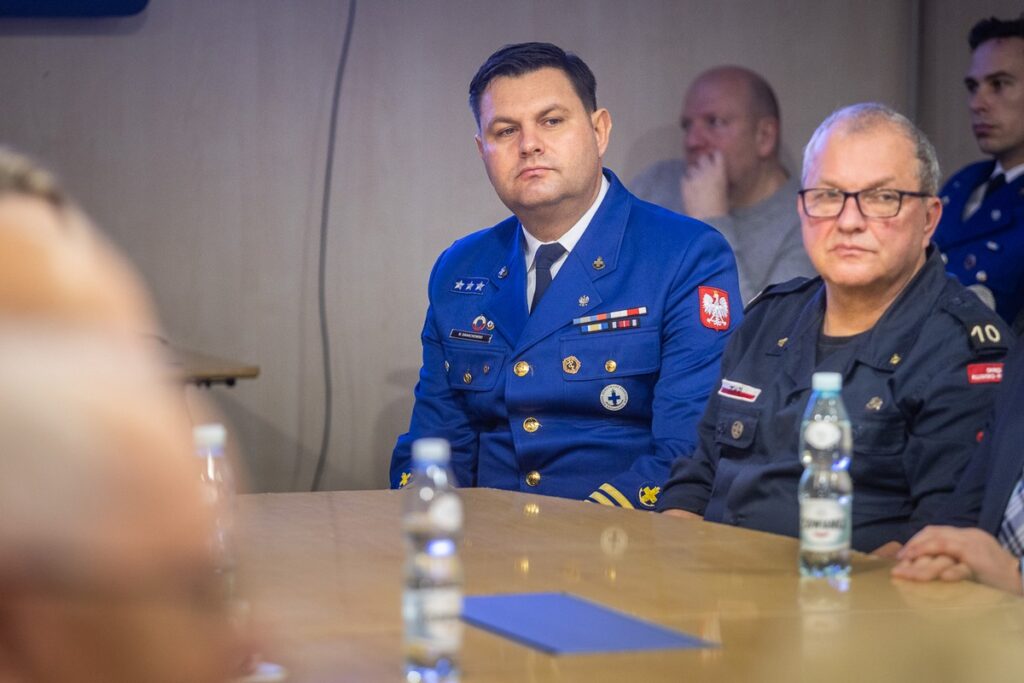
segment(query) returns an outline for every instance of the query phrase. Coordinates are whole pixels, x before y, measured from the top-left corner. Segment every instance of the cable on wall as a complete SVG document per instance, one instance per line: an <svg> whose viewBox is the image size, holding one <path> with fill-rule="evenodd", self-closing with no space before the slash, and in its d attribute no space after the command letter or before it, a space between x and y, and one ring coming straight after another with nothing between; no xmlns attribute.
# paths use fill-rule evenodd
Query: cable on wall
<svg viewBox="0 0 1024 683"><path fill-rule="evenodd" d="M327 243L331 193L341 89L353 31L357 0L350 0L346 26L335 78L328 135L320 229L318 284L318 300L324 382L324 418L320 449L315 472L310 490L315 492L319 488L326 462L330 442L333 404L333 387L331 363L330 342L326 304L326 294L325 281L326 277Z"/></svg>

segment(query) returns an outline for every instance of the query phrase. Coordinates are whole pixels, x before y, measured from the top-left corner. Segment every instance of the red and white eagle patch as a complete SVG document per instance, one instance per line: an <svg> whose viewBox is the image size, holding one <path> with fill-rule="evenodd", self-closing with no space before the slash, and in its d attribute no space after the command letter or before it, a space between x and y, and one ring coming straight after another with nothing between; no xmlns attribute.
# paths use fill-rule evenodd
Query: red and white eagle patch
<svg viewBox="0 0 1024 683"><path fill-rule="evenodd" d="M716 330L727 330L730 325L730 311L727 291L718 288L705 286L699 286L700 319L703 326Z"/></svg>

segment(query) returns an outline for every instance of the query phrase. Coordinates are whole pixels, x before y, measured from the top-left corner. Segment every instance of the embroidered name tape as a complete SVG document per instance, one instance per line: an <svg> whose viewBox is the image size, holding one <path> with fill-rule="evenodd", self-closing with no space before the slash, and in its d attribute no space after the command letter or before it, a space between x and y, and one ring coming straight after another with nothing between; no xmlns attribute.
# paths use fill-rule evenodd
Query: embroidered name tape
<svg viewBox="0 0 1024 683"><path fill-rule="evenodd" d="M489 281L486 277L464 277L456 280L453 284L451 290L453 292L463 294L482 294Z"/></svg>
<svg viewBox="0 0 1024 683"><path fill-rule="evenodd" d="M647 314L647 306L633 308L581 317L572 319L572 325L580 325L609 320L613 320L638 316L642 316Z"/></svg>
<svg viewBox="0 0 1024 683"><path fill-rule="evenodd" d="M1000 383L1003 375L1003 369L1004 363L989 363L969 364L967 370L968 380L970 384L977 384Z"/></svg>
<svg viewBox="0 0 1024 683"><path fill-rule="evenodd" d="M746 402L755 402L762 391L761 389L723 378L721 384L721 386L717 393L722 396Z"/></svg>
<svg viewBox="0 0 1024 683"><path fill-rule="evenodd" d="M470 331L465 330L451 329L449 336L452 339L457 339L480 343L490 343L492 339L492 334Z"/></svg>

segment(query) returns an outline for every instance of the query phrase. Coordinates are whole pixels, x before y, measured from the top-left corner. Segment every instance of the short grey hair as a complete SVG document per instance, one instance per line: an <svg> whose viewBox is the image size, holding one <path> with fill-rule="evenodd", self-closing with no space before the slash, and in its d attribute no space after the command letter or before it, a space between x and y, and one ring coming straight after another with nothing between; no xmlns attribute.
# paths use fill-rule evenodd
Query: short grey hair
<svg viewBox="0 0 1024 683"><path fill-rule="evenodd" d="M859 132L872 129L882 124L889 124L895 127L913 144L918 165L919 191L934 195L938 192L941 173L935 148L922 131L905 116L888 106L877 102L866 102L852 105L836 110L821 123L811 137L804 150L801 181L805 186L808 172L812 163L816 158L829 133L838 128L848 132Z"/></svg>
<svg viewBox="0 0 1024 683"><path fill-rule="evenodd" d="M72 203L70 198L63 190L54 176L31 158L0 145L0 196L15 195L39 199L57 209L68 208Z"/></svg>

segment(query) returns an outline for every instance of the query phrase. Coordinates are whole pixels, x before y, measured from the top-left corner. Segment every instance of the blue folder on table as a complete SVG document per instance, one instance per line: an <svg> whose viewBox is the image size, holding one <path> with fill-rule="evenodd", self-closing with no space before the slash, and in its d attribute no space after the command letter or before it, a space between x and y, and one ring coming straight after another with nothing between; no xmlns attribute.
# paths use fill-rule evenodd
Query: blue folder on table
<svg viewBox="0 0 1024 683"><path fill-rule="evenodd" d="M462 618L468 623L551 654L621 652L651 650L704 648L718 645L622 613L566 593L528 593L474 596L465 596Z"/></svg>

